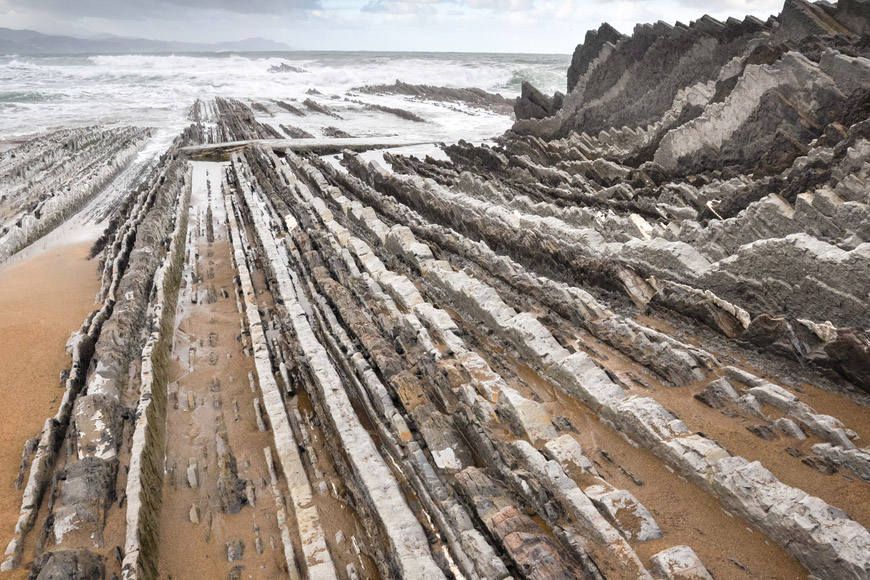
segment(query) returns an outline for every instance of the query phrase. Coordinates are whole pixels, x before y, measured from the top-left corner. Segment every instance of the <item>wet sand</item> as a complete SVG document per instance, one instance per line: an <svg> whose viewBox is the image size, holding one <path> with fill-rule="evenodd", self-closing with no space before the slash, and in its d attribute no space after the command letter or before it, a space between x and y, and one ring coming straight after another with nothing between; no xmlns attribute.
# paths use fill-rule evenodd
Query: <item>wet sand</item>
<svg viewBox="0 0 870 580"><path fill-rule="evenodd" d="M170 472L164 485L164 502L162 511L160 564L162 576L174 578L225 577L235 565L244 566L247 573L271 577L282 574L283 558L273 500L264 484L270 479L262 450L271 444L271 432L259 432L254 418L252 397L247 375L253 368L252 359L243 355L243 344L238 340L239 324L233 295L210 304L203 300L204 291L199 291L198 303L190 304L189 284L180 298L179 324L174 341L172 370L169 391L167 463ZM254 482L257 499L256 506L246 506L237 514L224 514L218 501L216 433L225 429L229 445L237 460L239 477ZM213 284L232 293L232 273L227 242L213 243L214 257L207 257L205 244L198 244L202 255L200 261L215 276L201 285ZM246 545L243 561L227 563L226 542L241 539ZM186 470L191 457L198 462L199 488L190 488L186 482ZM267 550L261 555L256 552L254 530L257 525ZM190 523L189 516L192 505L198 511L201 524ZM191 358L191 344L195 349L195 356Z"/></svg>
<svg viewBox="0 0 870 580"><path fill-rule="evenodd" d="M254 417L251 390L246 376L254 369L252 359L244 355L233 291L231 249L219 219L215 219L215 243L207 242L205 220L207 207L219 208L208 192L219 193L221 165L199 163L194 166L188 233L187 256L179 298L168 389L166 468L160 524L160 572L162 578L226 578L235 566L243 567L242 577L275 577L283 574L283 558L273 502L264 486L269 476L262 449L271 443L271 433L259 433ZM236 514L224 513L219 502L217 432L225 432L227 444L236 457L239 477L253 482L257 500L255 506L246 506ZM227 560L227 541L244 541L244 558L234 563ZM196 460L198 487L188 486L186 472L191 459ZM261 555L255 548L257 533L261 533L264 551ZM190 522L191 510L195 511L200 523ZM214 302L207 298L209 287L214 288ZM228 291L228 297L217 294L221 290Z"/></svg>
<svg viewBox="0 0 870 580"><path fill-rule="evenodd" d="M20 510L21 492L14 489L25 442L40 433L46 419L54 415L63 392L59 378L60 372L69 368L70 360L64 349L70 334L79 328L87 315L95 308L94 297L99 288L96 262L86 260L91 241L77 244L53 247L46 252L22 262L0 268L0 543L4 549L11 537ZM27 574L22 570L2 576L13 579L13 574Z"/></svg>

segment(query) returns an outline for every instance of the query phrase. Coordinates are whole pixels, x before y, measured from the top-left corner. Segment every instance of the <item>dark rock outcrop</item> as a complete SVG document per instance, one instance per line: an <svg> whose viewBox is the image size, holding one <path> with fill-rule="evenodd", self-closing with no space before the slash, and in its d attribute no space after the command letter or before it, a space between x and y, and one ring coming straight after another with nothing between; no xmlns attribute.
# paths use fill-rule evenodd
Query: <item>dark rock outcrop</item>
<svg viewBox="0 0 870 580"><path fill-rule="evenodd" d="M452 88L423 85L413 85L397 80L393 85L369 85L353 89L361 93L370 94L391 94L404 95L421 99L443 102L458 102L474 107L487 109L504 114L510 114L514 102L498 94L490 93L478 88Z"/></svg>
<svg viewBox="0 0 870 580"><path fill-rule="evenodd" d="M772 175L789 168L794 160L807 154L811 144L833 123L848 123L844 110L868 84L866 62L851 60L867 51L858 37L866 20L864 3L858 2L829 6L798 0L787 1L780 16L765 23L753 18L719 22L707 16L686 26L661 24L638 26L630 37L623 37L606 25L588 35L587 42L577 47L568 79L569 91L561 107L550 107L547 97L529 92L518 100L516 131L545 138L565 137L574 132L597 136L603 130L620 130L623 138L611 143L608 156L635 166L653 159L668 171L683 175L730 168Z"/></svg>
<svg viewBox="0 0 870 580"><path fill-rule="evenodd" d="M335 138L351 138L352 136L348 133L336 127L332 126L327 126L322 129L323 134L328 137Z"/></svg>
<svg viewBox="0 0 870 580"><path fill-rule="evenodd" d="M302 73L306 72L305 70L297 67L292 66L286 63L279 63L281 64L271 66L269 69L269 73Z"/></svg>
<svg viewBox="0 0 870 580"><path fill-rule="evenodd" d="M306 98L303 102L303 105L311 111L332 117L337 119L341 119L341 117L326 106L319 103L310 98Z"/></svg>
<svg viewBox="0 0 870 580"><path fill-rule="evenodd" d="M287 135L289 137L295 139L310 138L314 138L314 135L300 128L291 125L287 125L281 124L280 127Z"/></svg>
<svg viewBox="0 0 870 580"><path fill-rule="evenodd" d="M517 119L540 119L546 117L552 116L561 106L564 96L557 92L552 98L545 95L529 83L524 81L521 88L521 96L517 98L514 108L514 112Z"/></svg>
<svg viewBox="0 0 870 580"><path fill-rule="evenodd" d="M567 73L567 89L569 93L574 89L581 77L585 75L593 61L600 55L603 47L608 44L615 45L626 37L608 23L604 23L596 30L587 31L583 44L577 46L574 52L571 63Z"/></svg>
<svg viewBox="0 0 870 580"><path fill-rule="evenodd" d="M105 577L105 567L102 557L85 549L77 550L62 550L47 552L39 556L34 563L33 576L36 580L97 580Z"/></svg>

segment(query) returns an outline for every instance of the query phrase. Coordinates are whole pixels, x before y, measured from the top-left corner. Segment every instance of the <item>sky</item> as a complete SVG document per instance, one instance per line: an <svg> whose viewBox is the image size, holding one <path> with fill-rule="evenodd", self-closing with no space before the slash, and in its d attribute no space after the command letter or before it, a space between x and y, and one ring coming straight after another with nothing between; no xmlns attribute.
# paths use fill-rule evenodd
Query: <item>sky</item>
<svg viewBox="0 0 870 580"><path fill-rule="evenodd" d="M297 50L370 50L547 53L571 53L587 32L606 21L622 32L629 35L637 22L691 22L706 13L720 19L753 14L763 19L780 11L783 0L639 0L253 0L141 0L0 0L0 27L33 29L44 33L80 36L113 35L194 42L213 42L258 37L283 42Z"/></svg>

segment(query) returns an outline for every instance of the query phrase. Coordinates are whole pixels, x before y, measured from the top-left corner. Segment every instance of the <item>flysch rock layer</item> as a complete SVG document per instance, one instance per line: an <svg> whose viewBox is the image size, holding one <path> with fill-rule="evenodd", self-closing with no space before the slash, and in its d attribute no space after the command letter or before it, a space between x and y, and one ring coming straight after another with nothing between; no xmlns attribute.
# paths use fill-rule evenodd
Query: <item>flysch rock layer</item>
<svg viewBox="0 0 870 580"><path fill-rule="evenodd" d="M27 567L35 579L189 577L181 549L210 577L348 578L597 579L870 578L870 316L870 48L870 11L863 0L812 3L788 0L775 18L639 25L627 36L606 24L588 33L573 55L564 93L546 95L526 82L513 107L516 125L492 145L445 145L448 161L383 153L384 167L347 150L337 161L254 143L299 131L273 122L274 111L342 119L315 94L300 104L219 98L193 103L189 128L120 201L95 250L103 276L98 306L67 344L72 358L60 407L22 455L21 514L1 568ZM90 128L44 134L1 156L0 261L61 223L113 182L148 136L145 130ZM397 84L357 89L505 111L512 103L480 91ZM247 143L210 153L219 163L188 162L179 151L187 145Z"/></svg>
<svg viewBox="0 0 870 580"><path fill-rule="evenodd" d="M240 232L232 208L228 205L226 209L232 237L240 285L244 293L246 313L250 330L250 337L262 399L275 441L275 447L281 467L288 480L288 487L299 527L298 532L303 545L304 557L303 562L309 578L328 580L337 578L334 564L325 543L317 509L312 500L312 489L307 479L299 451L276 379L273 373L266 335L263 328L263 323L256 305L255 294L242 245ZM284 546L288 556L288 571L298 567L292 554L292 546Z"/></svg>
<svg viewBox="0 0 870 580"><path fill-rule="evenodd" d="M351 467L360 485L361 500L368 502L385 530L399 574L407 578L435 578L444 575L434 563L422 528L408 507L385 461L377 451L371 438L360 422L342 385L341 379L332 363L324 346L318 341L298 296L298 291L288 272L286 262L275 239L275 235L269 228L262 208L256 203L253 192L243 179L239 184L244 201L250 210L257 237L277 281L278 292L285 305L290 323L314 376L323 404L348 456Z"/></svg>
<svg viewBox="0 0 870 580"><path fill-rule="evenodd" d="M15 149L0 154L0 181L3 185L0 201L0 263L46 234L74 215L105 188L131 163L150 136L150 130L130 127L111 129L100 127L88 127L81 129L63 130L40 136Z"/></svg>

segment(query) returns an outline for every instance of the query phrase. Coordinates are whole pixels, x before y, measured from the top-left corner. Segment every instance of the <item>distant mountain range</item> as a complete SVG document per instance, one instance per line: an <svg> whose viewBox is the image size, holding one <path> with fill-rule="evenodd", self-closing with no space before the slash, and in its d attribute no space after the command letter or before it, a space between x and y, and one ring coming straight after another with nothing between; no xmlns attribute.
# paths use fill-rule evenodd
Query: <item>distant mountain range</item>
<svg viewBox="0 0 870 580"><path fill-rule="evenodd" d="M198 52L257 51L287 51L292 49L288 45L263 38L256 38L207 44L130 38L108 35L90 39L67 36L49 35L30 30L17 30L0 28L0 54L59 54L82 53L114 54L135 53Z"/></svg>

